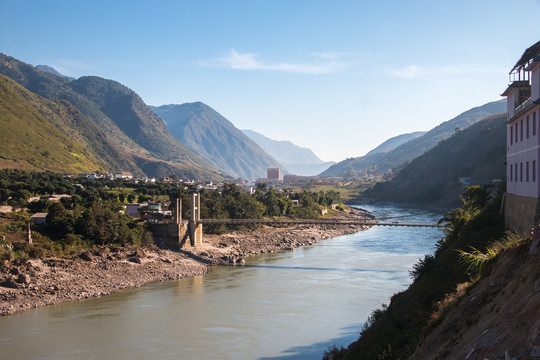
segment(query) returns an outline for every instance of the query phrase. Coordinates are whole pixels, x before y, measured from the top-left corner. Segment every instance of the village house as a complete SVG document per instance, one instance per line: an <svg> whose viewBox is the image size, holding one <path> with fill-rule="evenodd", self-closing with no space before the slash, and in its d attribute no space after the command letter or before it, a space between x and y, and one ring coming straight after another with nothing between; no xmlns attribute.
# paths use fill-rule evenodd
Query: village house
<svg viewBox="0 0 540 360"><path fill-rule="evenodd" d="M58 202L63 198L71 198L71 195L63 194L58 194L60 195L55 195L43 196L39 198L42 200L47 200L53 202Z"/></svg>
<svg viewBox="0 0 540 360"><path fill-rule="evenodd" d="M127 214L133 218L137 218L140 217L139 211L138 210L141 205L137 203L127 203L129 204L125 204L126 212Z"/></svg>
<svg viewBox="0 0 540 360"><path fill-rule="evenodd" d="M30 218L30 222L31 224L42 225L46 225L47 221L46 220L48 213L44 212L40 212L33 214Z"/></svg>
<svg viewBox="0 0 540 360"><path fill-rule="evenodd" d="M502 95L507 98L507 191L505 195L505 217L507 228L519 232L527 232L540 220L539 201L540 190L539 167L540 130L538 122L540 118L540 41L527 49L509 73L509 85Z"/></svg>

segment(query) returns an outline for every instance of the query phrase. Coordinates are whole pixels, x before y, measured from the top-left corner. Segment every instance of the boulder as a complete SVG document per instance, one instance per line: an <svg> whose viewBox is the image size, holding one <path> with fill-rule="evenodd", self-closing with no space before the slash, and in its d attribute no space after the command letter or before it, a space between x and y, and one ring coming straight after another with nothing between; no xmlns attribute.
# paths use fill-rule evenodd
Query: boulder
<svg viewBox="0 0 540 360"><path fill-rule="evenodd" d="M132 256L128 258L128 261L135 263L140 264L142 263L141 258L136 256Z"/></svg>
<svg viewBox="0 0 540 360"><path fill-rule="evenodd" d="M91 262L93 260L93 256L92 255L89 251L84 251L86 252L82 252L79 256L82 260Z"/></svg>
<svg viewBox="0 0 540 360"><path fill-rule="evenodd" d="M141 248L136 248L134 252L130 255L133 257L144 258L146 255L143 249Z"/></svg>
<svg viewBox="0 0 540 360"><path fill-rule="evenodd" d="M20 286L13 277L8 277L2 284L2 286L9 288L16 289L20 288Z"/></svg>
<svg viewBox="0 0 540 360"><path fill-rule="evenodd" d="M30 275L26 274L19 274L19 275L16 281L21 284L23 284L27 285L31 282L31 278Z"/></svg>

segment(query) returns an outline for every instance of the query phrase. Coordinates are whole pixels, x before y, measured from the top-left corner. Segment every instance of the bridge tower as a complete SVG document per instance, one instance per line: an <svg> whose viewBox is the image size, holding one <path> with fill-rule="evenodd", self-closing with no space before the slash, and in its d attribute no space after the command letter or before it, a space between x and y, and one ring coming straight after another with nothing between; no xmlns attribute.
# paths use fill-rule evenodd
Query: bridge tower
<svg viewBox="0 0 540 360"><path fill-rule="evenodd" d="M191 214L188 226L189 235L191 246L197 246L202 245L203 239L202 223L200 223L200 193L191 193Z"/></svg>

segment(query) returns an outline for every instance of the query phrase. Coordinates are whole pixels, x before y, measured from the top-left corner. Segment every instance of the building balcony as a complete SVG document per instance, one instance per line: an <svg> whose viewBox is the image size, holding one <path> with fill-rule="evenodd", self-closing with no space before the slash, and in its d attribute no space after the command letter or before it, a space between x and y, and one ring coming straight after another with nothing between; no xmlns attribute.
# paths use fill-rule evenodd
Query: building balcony
<svg viewBox="0 0 540 360"><path fill-rule="evenodd" d="M515 108L515 111L514 116L516 116L520 113L524 111L534 104L531 98L532 97L529 97L523 102Z"/></svg>

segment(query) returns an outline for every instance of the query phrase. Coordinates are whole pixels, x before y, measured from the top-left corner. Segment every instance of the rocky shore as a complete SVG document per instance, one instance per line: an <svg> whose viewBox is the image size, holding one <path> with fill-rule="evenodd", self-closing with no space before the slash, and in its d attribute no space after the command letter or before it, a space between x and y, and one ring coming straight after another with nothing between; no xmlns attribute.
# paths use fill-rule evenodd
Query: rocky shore
<svg viewBox="0 0 540 360"><path fill-rule="evenodd" d="M236 231L222 235L205 235L203 245L195 248L188 248L177 251L162 249L152 246L141 248L101 248L91 252L87 250L74 259L47 258L30 260L25 263L16 261L0 263L0 315L7 315L42 306L108 295L118 290L142 286L150 283L200 275L208 271L208 266L224 264L242 264L247 256L279 251L291 250L297 247L313 244L325 239L365 230L367 226L353 225L296 225L287 227L278 227L264 226L260 228ZM355 208L339 217L351 219L356 219L368 216L366 212Z"/></svg>

